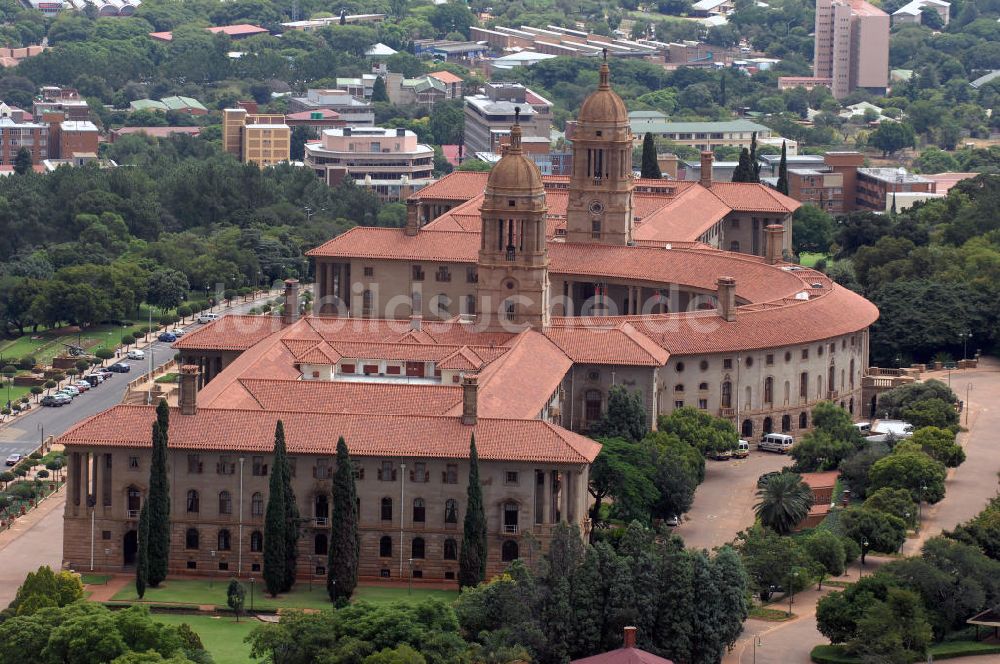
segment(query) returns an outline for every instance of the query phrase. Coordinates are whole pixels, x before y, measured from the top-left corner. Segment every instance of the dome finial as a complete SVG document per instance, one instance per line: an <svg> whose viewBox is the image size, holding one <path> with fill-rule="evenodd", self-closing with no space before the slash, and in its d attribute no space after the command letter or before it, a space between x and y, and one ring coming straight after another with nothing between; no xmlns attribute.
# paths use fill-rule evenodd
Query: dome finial
<svg viewBox="0 0 1000 664"><path fill-rule="evenodd" d="M607 48L602 48L602 63L599 72L600 79L599 80L599 89L610 89L610 72L607 60L608 53Z"/></svg>
<svg viewBox="0 0 1000 664"><path fill-rule="evenodd" d="M510 139L510 145L508 149L508 153L517 154L521 154L521 145L522 131L519 122L520 110L520 106L515 106L514 113L515 117L514 124L511 128Z"/></svg>

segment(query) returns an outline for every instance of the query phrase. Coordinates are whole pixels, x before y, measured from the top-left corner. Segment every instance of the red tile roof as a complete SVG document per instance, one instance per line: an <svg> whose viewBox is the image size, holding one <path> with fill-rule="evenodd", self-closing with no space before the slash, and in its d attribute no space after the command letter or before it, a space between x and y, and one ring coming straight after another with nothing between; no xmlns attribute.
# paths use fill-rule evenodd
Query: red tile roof
<svg viewBox="0 0 1000 664"><path fill-rule="evenodd" d="M306 256L341 257L414 261L465 262L473 263L477 261L480 241L478 234L454 231L421 232L409 237L400 229L364 227L356 227L307 252Z"/></svg>
<svg viewBox="0 0 1000 664"><path fill-rule="evenodd" d="M272 333L285 327L280 316L241 315L226 315L183 337L171 346L178 350L225 350L242 351L248 349Z"/></svg>
<svg viewBox="0 0 1000 664"><path fill-rule="evenodd" d="M462 403L462 388L457 385L426 385L307 380L241 379L240 382L262 410L280 412L304 412L349 414L444 415L454 406Z"/></svg>
<svg viewBox="0 0 1000 664"><path fill-rule="evenodd" d="M458 83L462 83L464 79L448 71L438 71L429 73L428 75L447 84Z"/></svg>
<svg viewBox="0 0 1000 664"><path fill-rule="evenodd" d="M622 648L612 651L580 659L574 660L569 664L673 664L673 662L643 650L635 648Z"/></svg>
<svg viewBox="0 0 1000 664"><path fill-rule="evenodd" d="M576 363L659 367L664 366L669 358L669 353L651 339L637 330L630 323L623 323L615 327L583 325L580 319L560 319L560 325L551 327L545 330L545 335L557 345Z"/></svg>
<svg viewBox="0 0 1000 664"><path fill-rule="evenodd" d="M410 198L418 200L436 199L449 200L468 200L484 191L488 176L488 172L462 171L455 171L413 194Z"/></svg>
<svg viewBox="0 0 1000 664"><path fill-rule="evenodd" d="M219 33L225 34L228 36L246 36L269 33L267 29L262 27L249 24L234 24L236 25L219 26L206 28L206 30L214 34Z"/></svg>
<svg viewBox="0 0 1000 664"><path fill-rule="evenodd" d="M750 183L715 182L708 190L736 212L764 212L789 214L803 205L798 201L762 184Z"/></svg>
<svg viewBox="0 0 1000 664"><path fill-rule="evenodd" d="M168 446L173 449L209 450L266 453L273 450L273 435L276 421L283 420L288 451L293 454L334 454L338 437L343 436L352 455L360 457L468 458L470 436L475 435L479 457L485 461L500 460L576 464L592 462L600 450L600 443L540 420L523 420L480 418L475 426L463 425L459 417L402 415L308 413L276 412L257 410L199 408L195 415L182 416L177 408L171 408ZM154 406L121 405L84 420L59 437L58 442L68 446L146 448L151 446L149 431L156 415Z"/></svg>

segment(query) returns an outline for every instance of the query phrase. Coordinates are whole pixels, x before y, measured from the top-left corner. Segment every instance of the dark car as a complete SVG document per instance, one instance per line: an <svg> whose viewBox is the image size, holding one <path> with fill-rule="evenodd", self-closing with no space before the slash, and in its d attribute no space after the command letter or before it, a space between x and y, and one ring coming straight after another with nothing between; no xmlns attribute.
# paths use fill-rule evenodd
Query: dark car
<svg viewBox="0 0 1000 664"><path fill-rule="evenodd" d="M173 342L177 340L177 336L170 332L165 331L158 336L158 340L162 342Z"/></svg>
<svg viewBox="0 0 1000 664"><path fill-rule="evenodd" d="M100 383L99 378L95 375L90 375L84 376L84 380L92 386L90 387L97 387Z"/></svg>
<svg viewBox="0 0 1000 664"><path fill-rule="evenodd" d="M129 364L123 363L116 363L108 367L108 370L115 373L128 373L131 368Z"/></svg>
<svg viewBox="0 0 1000 664"><path fill-rule="evenodd" d="M40 402L41 406L54 407L59 407L63 405L65 401L58 399L53 395L49 395L42 398Z"/></svg>

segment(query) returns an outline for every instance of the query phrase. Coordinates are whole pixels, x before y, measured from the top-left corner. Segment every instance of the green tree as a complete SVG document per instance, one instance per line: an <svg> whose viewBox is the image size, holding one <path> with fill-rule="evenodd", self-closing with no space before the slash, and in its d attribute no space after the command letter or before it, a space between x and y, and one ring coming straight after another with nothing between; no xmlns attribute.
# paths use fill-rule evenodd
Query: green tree
<svg viewBox="0 0 1000 664"><path fill-rule="evenodd" d="M660 415L657 420L658 431L674 434L683 442L695 448L704 455L720 451L736 449L739 438L738 432L729 420L713 416L706 412L690 406L675 409L667 416Z"/></svg>
<svg viewBox="0 0 1000 664"><path fill-rule="evenodd" d="M787 154L786 142L782 141L781 156L779 164L777 183L775 188L782 194L788 195Z"/></svg>
<svg viewBox="0 0 1000 664"><path fill-rule="evenodd" d="M803 546L807 554L816 564L815 570L818 582L818 589L822 589L822 583L825 575L838 576L844 573L846 560L846 555L844 544L840 538L829 530L817 530L803 540Z"/></svg>
<svg viewBox="0 0 1000 664"><path fill-rule="evenodd" d="M854 638L848 642L848 650L862 657L864 661L909 662L923 658L931 641L932 634L920 597L915 593L906 589L889 587L885 602L877 602L866 608L862 616L857 622L857 632Z"/></svg>
<svg viewBox="0 0 1000 664"><path fill-rule="evenodd" d="M924 453L928 454L932 458L948 467L957 467L966 460L965 450L956 442L955 434L950 430L931 426L927 426L915 430L909 441L920 447Z"/></svg>
<svg viewBox="0 0 1000 664"><path fill-rule="evenodd" d="M750 151L746 148L742 148L739 155L738 164L734 170L732 176L732 182L752 182L752 165L750 159Z"/></svg>
<svg viewBox="0 0 1000 664"><path fill-rule="evenodd" d="M755 513L763 525L772 529L779 534L787 534L807 516L813 504L813 495L811 490L798 474L785 472L771 478L757 493L759 501L754 507Z"/></svg>
<svg viewBox="0 0 1000 664"><path fill-rule="evenodd" d="M863 509L877 511L889 514L903 520L910 527L916 526L917 507L908 490L885 487L872 493L864 502Z"/></svg>
<svg viewBox="0 0 1000 664"><path fill-rule="evenodd" d="M660 179L662 176L657 159L657 153L655 144L651 133L647 132L644 138L642 147L641 170L641 177L651 179Z"/></svg>
<svg viewBox="0 0 1000 664"><path fill-rule="evenodd" d="M373 102L388 102L390 101L385 81L382 76L377 76L373 85L371 100Z"/></svg>
<svg viewBox="0 0 1000 664"><path fill-rule="evenodd" d="M609 388L607 409L602 418L594 427L591 433L596 437L609 438L622 438L636 442L642 439L648 430L646 409L641 391L630 392L624 386L616 385Z"/></svg>
<svg viewBox="0 0 1000 664"><path fill-rule="evenodd" d="M269 492L265 515L264 532L263 575L267 591L274 597L286 589L287 541L286 519L287 509L285 504L286 494L284 483L285 479L275 467L277 464L273 462L271 475L269 479ZM279 445L284 446L283 422L279 420L276 425L274 452L277 458Z"/></svg>
<svg viewBox="0 0 1000 664"><path fill-rule="evenodd" d="M954 407L943 399L934 398L923 400L913 403L902 409L901 414L904 420L910 423L916 429L927 427L945 428L957 425L958 421L958 414Z"/></svg>
<svg viewBox="0 0 1000 664"><path fill-rule="evenodd" d="M883 121L875 131L870 135L868 140L870 145L882 151L883 158L906 147L913 147L915 143L915 136L913 128L908 124L900 122L888 121Z"/></svg>
<svg viewBox="0 0 1000 664"><path fill-rule="evenodd" d="M808 582L803 573L810 568L810 559L797 538L784 537L767 528L756 525L736 535L735 546L741 557L750 581L750 588L764 601L768 601L777 587L788 587L789 579L795 579L793 571L800 571L797 583L796 591L804 589Z"/></svg>
<svg viewBox="0 0 1000 664"><path fill-rule="evenodd" d="M17 152L14 161L14 172L19 175L24 175L32 170L33 162L31 153L28 148L21 146Z"/></svg>
<svg viewBox="0 0 1000 664"><path fill-rule="evenodd" d="M238 579L232 578L227 588L227 605L235 614L238 623L240 615L243 611L245 599L245 589Z"/></svg>
<svg viewBox="0 0 1000 664"><path fill-rule="evenodd" d="M616 517L627 521L636 520L648 522L653 504L660 496L648 469L648 456L642 447L621 438L603 439L601 452L591 466L589 477L589 491L594 500L590 516L596 523L601 520L601 506L605 498L612 498L612 513Z"/></svg>
<svg viewBox="0 0 1000 664"><path fill-rule="evenodd" d="M470 439L469 474L466 509L463 528L463 535L459 560L459 585L464 588L477 585L484 580L487 560L487 526L478 467L478 457L474 435Z"/></svg>
<svg viewBox="0 0 1000 664"><path fill-rule="evenodd" d="M652 480L659 496L653 504L652 516L663 519L684 514L690 510L697 487L704 478L704 455L696 448L681 440L676 434L658 432L647 436L643 443L652 462Z"/></svg>
<svg viewBox="0 0 1000 664"><path fill-rule="evenodd" d="M140 510L137 538L136 567L136 574L135 583L137 598L142 599L148 584L149 562L149 535L150 531L149 520L149 504L147 500Z"/></svg>
<svg viewBox="0 0 1000 664"><path fill-rule="evenodd" d="M169 416L169 409L165 400L160 399L156 409L156 418L152 430L152 452L147 503L149 507L148 514L148 564L147 579L148 585L155 588L167 577L170 545L170 492L167 471Z"/></svg>
<svg viewBox="0 0 1000 664"><path fill-rule="evenodd" d="M832 470L838 468L842 461L850 456L856 451L856 447L850 442L837 439L827 431L815 430L806 433L793 447L790 454L795 461L795 470L802 472L808 472Z"/></svg>
<svg viewBox="0 0 1000 664"><path fill-rule="evenodd" d="M863 565L868 551L875 551L883 553L895 553L901 546L905 537L906 525L903 520L893 515L878 511L861 508L851 507L841 513L840 522L845 536L857 542L861 547L861 561Z"/></svg>
<svg viewBox="0 0 1000 664"><path fill-rule="evenodd" d="M869 472L870 487L873 491L885 487L908 490L914 501L926 501L930 503L936 503L943 499L945 492L944 482L946 474L946 467L923 452L905 449L896 451L874 463Z"/></svg>
<svg viewBox="0 0 1000 664"><path fill-rule="evenodd" d="M340 436L337 445L337 468L333 483L330 543L329 552L327 586L331 601L349 600L357 584L360 549L360 540L358 528L357 496L353 464L345 440Z"/></svg>
<svg viewBox="0 0 1000 664"><path fill-rule="evenodd" d="M465 3L451 2L434 6L427 19L439 35L443 36L449 33L456 32L462 33L465 38L469 38L469 28L475 24L475 17Z"/></svg>
<svg viewBox="0 0 1000 664"><path fill-rule="evenodd" d="M153 272L149 279L147 298L150 304L166 309L177 307L182 302L184 297L190 289L187 277L182 273L176 270L166 269L160 269Z"/></svg>
<svg viewBox="0 0 1000 664"><path fill-rule="evenodd" d="M63 607L75 602L83 597L83 585L78 576L68 571L55 572L49 566L41 566L36 571L28 573L24 581L17 590L14 598L9 607L18 615L29 615L35 612L39 606L32 598L36 597L45 599L45 605L55 607Z"/></svg>

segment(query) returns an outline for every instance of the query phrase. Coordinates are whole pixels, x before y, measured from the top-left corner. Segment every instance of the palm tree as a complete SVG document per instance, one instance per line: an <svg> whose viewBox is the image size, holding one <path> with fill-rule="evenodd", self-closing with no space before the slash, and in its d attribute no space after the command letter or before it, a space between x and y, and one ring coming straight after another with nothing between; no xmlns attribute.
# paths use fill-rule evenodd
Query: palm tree
<svg viewBox="0 0 1000 664"><path fill-rule="evenodd" d="M772 529L779 534L786 534L807 516L813 504L814 498L811 490L797 473L782 473L772 477L756 494L760 501L754 506L755 513L763 525Z"/></svg>

